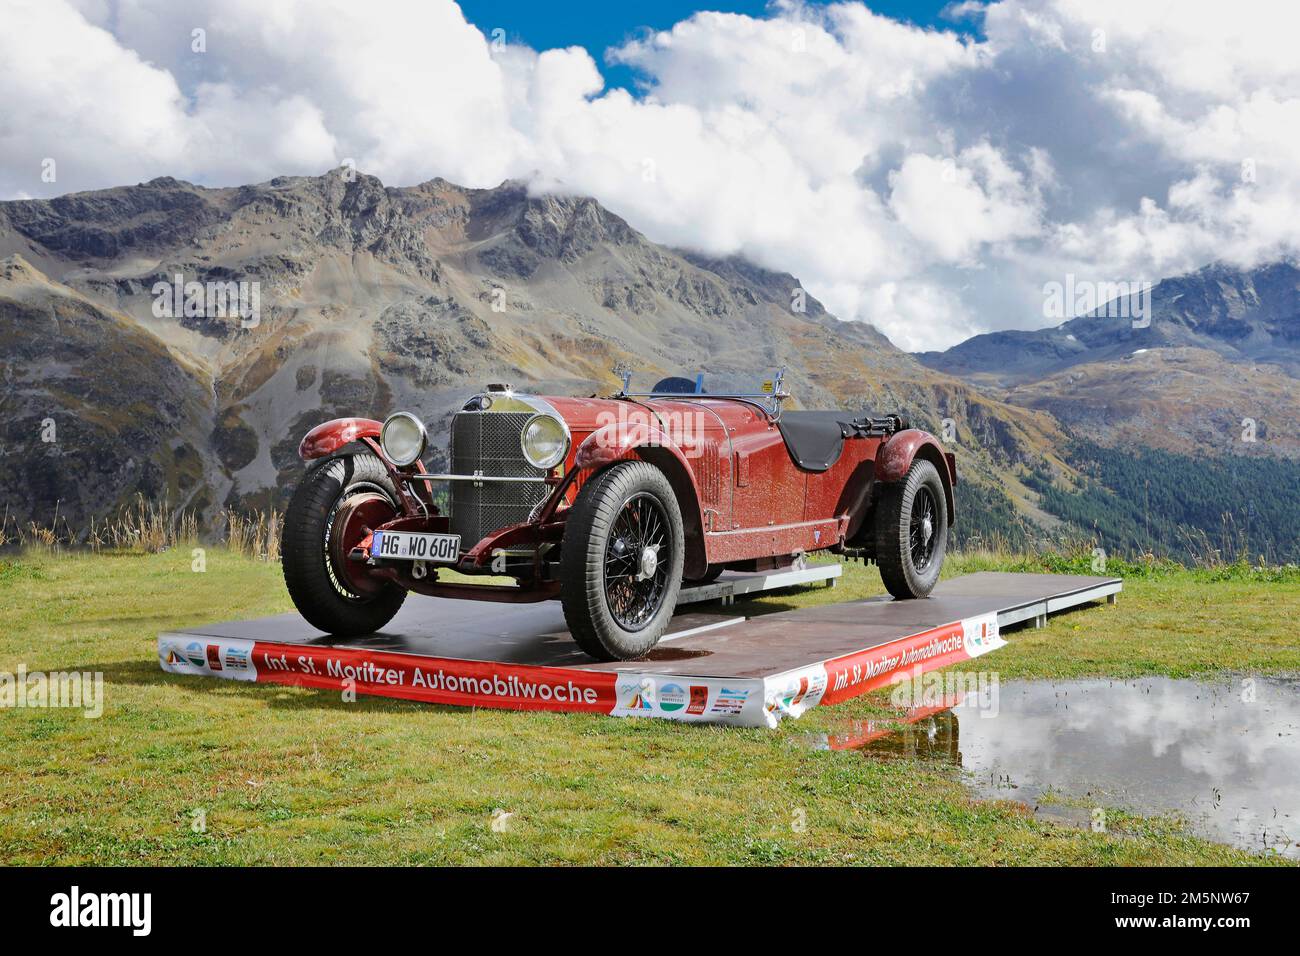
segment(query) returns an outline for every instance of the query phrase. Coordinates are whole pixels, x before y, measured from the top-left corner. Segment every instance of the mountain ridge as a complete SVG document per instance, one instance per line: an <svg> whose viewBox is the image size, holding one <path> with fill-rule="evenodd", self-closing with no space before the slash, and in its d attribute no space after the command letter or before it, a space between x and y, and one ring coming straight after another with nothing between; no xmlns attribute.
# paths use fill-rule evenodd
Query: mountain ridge
<svg viewBox="0 0 1300 956"><path fill-rule="evenodd" d="M302 467L295 453L301 434L325 418L413 409L427 420L434 443L429 464L440 468L449 417L468 395L492 381L510 381L532 391L582 395L615 390L614 365L630 364L645 384L667 373L704 372L711 391L747 390L785 364L794 406L896 409L943 438L959 459L957 543L1018 546L1070 536L1121 535L1125 546L1144 546L1130 514L1133 473L1087 442L1150 446L1177 455L1295 456L1296 389L1287 368L1247 359L1240 335L1209 350L1202 339L1231 323L1248 295L1220 291L1221 317L1207 326L1187 310L1145 351L1104 326L1052 372L1026 366L1022 378L1000 382L986 367L943 372L898 349L869 324L838 321L791 276L745 262L656 245L590 197L532 193L523 182L470 190L440 179L401 189L343 168L320 176L278 177L265 183L212 189L170 179L65 197L0 204L0 444L0 494L12 518L48 522L55 512L79 528L143 492L217 521L224 509L282 507ZM181 283L258 283L257 318L160 309L154 287L172 288ZM1162 505L1166 543L1188 536L1220 503L1194 502L1195 482ZM1257 317L1271 337L1291 331L1281 306ZM1249 473L1257 484L1290 472L1265 462ZM1270 302L1286 291L1286 273L1261 285ZM1254 417L1255 443L1239 445L1240 417ZM1161 292L1155 322L1179 302ZM984 363L1008 356L995 346Z"/></svg>

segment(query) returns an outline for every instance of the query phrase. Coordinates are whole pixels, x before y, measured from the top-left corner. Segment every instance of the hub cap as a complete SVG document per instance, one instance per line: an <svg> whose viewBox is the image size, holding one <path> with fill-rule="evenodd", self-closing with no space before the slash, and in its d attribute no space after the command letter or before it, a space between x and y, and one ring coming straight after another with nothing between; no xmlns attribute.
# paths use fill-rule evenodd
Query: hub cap
<svg viewBox="0 0 1300 956"><path fill-rule="evenodd" d="M659 610L667 590L669 562L663 561L672 545L667 515L657 498L647 493L638 493L629 498L619 510L612 525L606 550L604 574L607 605L614 620L623 630L636 631L645 627Z"/></svg>
<svg viewBox="0 0 1300 956"><path fill-rule="evenodd" d="M359 485L347 489L337 502L327 524L324 545L326 565L335 588L343 597L356 600L374 595L382 589L384 583L367 575L366 565L348 560L350 549L360 542L371 529L397 516L397 509L382 490L371 490L373 486Z"/></svg>
<svg viewBox="0 0 1300 956"><path fill-rule="evenodd" d="M642 549L640 564L640 569L637 575L637 581L643 581L654 578L658 562L657 550L658 546L648 546Z"/></svg>

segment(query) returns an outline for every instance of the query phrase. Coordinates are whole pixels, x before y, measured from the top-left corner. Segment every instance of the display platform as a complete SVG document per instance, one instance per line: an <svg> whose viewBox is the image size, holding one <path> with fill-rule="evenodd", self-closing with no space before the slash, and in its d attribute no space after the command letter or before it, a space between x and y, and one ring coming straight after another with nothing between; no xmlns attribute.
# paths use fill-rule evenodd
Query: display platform
<svg viewBox="0 0 1300 956"><path fill-rule="evenodd" d="M513 604L411 597L384 631L354 639L337 640L310 627L295 613L202 626L158 635L161 668L172 673L305 686L460 706L586 712L748 726L775 726L783 716L798 716L815 705L840 703L898 679L977 657L1005 645L1000 628L1118 594L1120 579L1084 576L981 572L940 582L929 599L913 601L873 598L743 617L724 604L701 608L697 603L678 613L660 644L643 661L604 663L591 660L572 643L559 603ZM744 576L724 575L716 585Z"/></svg>

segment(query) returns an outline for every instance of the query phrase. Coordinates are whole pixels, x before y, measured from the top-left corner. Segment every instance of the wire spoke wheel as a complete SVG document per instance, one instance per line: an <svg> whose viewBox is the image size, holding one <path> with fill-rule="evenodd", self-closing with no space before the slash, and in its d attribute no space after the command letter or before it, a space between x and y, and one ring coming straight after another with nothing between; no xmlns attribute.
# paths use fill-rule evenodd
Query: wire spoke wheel
<svg viewBox="0 0 1300 956"><path fill-rule="evenodd" d="M583 484L565 526L561 555L561 599L571 635L582 650L598 660L637 660L650 651L665 632L675 610L683 571L686 536L674 489L660 469L645 461L624 461L603 470Z"/></svg>
<svg viewBox="0 0 1300 956"><path fill-rule="evenodd" d="M934 495L928 487L921 486L913 500L909 526L909 544L913 565L917 571L924 571L933 557L937 526L936 515L937 510Z"/></svg>
<svg viewBox="0 0 1300 956"><path fill-rule="evenodd" d="M672 545L669 520L663 505L653 494L638 492L625 501L619 509L612 525L605 553L604 568L605 594L610 613L619 626L629 631L641 630L655 616L667 592L669 564L664 558L669 554Z"/></svg>
<svg viewBox="0 0 1300 956"><path fill-rule="evenodd" d="M948 506L948 491L934 463L918 458L912 464L903 480L886 484L881 490L875 517L875 558L887 591L897 599L926 598L937 583L945 557L951 517Z"/></svg>
<svg viewBox="0 0 1300 956"><path fill-rule="evenodd" d="M323 526L322 554L327 574L332 585L343 599L355 601L365 600L369 595L358 593L346 574L346 553L362 536L361 528L379 524L400 514L398 507L387 490L377 483L357 482L345 488L332 507Z"/></svg>

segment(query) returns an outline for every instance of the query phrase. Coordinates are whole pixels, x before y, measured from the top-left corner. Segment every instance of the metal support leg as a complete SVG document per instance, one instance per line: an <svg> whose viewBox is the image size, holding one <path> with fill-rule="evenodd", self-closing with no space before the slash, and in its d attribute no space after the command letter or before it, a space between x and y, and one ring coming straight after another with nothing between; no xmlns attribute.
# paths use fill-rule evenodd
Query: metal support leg
<svg viewBox="0 0 1300 956"><path fill-rule="evenodd" d="M1113 593L1107 596L1107 604L1112 605L1117 605L1118 593Z"/></svg>

